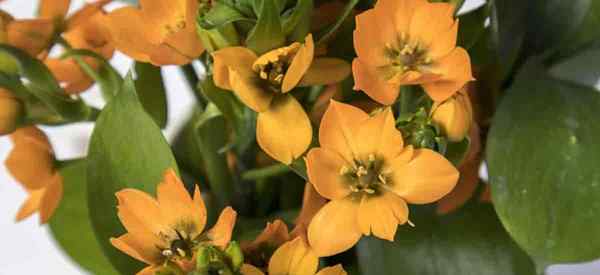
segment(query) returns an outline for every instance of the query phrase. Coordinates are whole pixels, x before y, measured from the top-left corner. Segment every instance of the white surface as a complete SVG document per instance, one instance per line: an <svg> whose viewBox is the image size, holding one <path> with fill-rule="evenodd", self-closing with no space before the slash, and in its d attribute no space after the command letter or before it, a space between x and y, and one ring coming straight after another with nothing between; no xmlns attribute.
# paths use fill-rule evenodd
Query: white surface
<svg viewBox="0 0 600 275"><path fill-rule="evenodd" d="M0 243L2 247L0 251L0 275L31 274L54 274L69 275L84 274L56 245L46 226L39 226L37 215L20 223L14 223L14 216L21 204L26 199L26 194L8 174L4 166L0 164ZM169 110L169 125L165 131L167 138L172 139L184 122L190 111L194 101L181 75L172 67L167 67L163 69L166 73L166 85L168 90ZM49 136L57 155L61 159L85 156L93 124L83 123L80 124L54 128L44 127L45 131ZM555 266L549 269L548 275L600 275L600 262L587 264ZM36 1L14 0L8 0L0 4L0 8L8 11L15 16L24 18L32 16ZM94 106L99 107L103 105L97 87L84 95L85 100ZM117 55L112 62L123 73L127 71L131 61L122 55ZM11 147L10 141L6 138L0 138L0 161L5 159ZM482 2L478 0L467 0L467 6L472 7ZM80 6L83 1L79 0L74 2Z"/></svg>

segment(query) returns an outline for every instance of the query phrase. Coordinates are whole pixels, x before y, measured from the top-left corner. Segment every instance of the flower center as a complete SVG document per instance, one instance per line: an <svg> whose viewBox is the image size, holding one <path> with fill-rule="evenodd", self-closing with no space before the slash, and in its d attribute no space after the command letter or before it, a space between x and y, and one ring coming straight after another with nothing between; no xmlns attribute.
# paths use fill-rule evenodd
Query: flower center
<svg viewBox="0 0 600 275"><path fill-rule="evenodd" d="M269 89L275 92L280 92L282 84L288 69L293 59L297 53L300 47L300 43L295 43L289 46L276 49L266 53L258 58L251 68L258 74L259 78L265 81Z"/></svg>
<svg viewBox="0 0 600 275"><path fill-rule="evenodd" d="M353 166L349 167L347 166L343 166L340 171L340 175L344 177L349 185L350 190L357 195L367 195L372 196L381 194L383 188L390 183L389 173L385 172L383 168L384 160L371 153L366 160L354 160Z"/></svg>
<svg viewBox="0 0 600 275"><path fill-rule="evenodd" d="M418 43L409 39L406 34L401 34L395 43L388 43L385 45L384 52L385 57L390 61L388 65L381 67L388 79L396 75L396 73L403 73L409 71L422 71L424 68L432 63L432 59L428 56L426 48Z"/></svg>
<svg viewBox="0 0 600 275"><path fill-rule="evenodd" d="M162 237L168 240L168 243L170 243L169 247L165 248L161 248L161 254L167 258L177 257L184 258L192 255L192 249L194 246L193 240L191 239L189 235L184 232L180 231L176 229L176 236L168 236L161 234Z"/></svg>
<svg viewBox="0 0 600 275"><path fill-rule="evenodd" d="M260 78L267 81L271 85L276 87L280 87L282 83L289 64L279 61L274 62L270 62L266 64L262 64L258 66L257 72Z"/></svg>

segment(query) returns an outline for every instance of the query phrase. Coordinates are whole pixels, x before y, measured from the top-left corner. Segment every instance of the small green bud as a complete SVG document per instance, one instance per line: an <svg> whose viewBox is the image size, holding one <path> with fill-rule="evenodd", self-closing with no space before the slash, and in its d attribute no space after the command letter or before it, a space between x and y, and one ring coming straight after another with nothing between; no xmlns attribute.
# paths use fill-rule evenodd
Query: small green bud
<svg viewBox="0 0 600 275"><path fill-rule="evenodd" d="M226 255L230 258L233 270L239 270L241 267L244 261L244 256L242 250L240 246L237 242L233 241L231 241L225 251Z"/></svg>

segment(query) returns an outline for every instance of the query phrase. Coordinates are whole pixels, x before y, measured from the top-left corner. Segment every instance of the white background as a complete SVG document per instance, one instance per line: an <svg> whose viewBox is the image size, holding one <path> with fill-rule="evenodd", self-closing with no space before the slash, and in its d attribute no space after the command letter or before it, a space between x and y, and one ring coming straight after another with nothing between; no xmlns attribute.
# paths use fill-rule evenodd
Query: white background
<svg viewBox="0 0 600 275"><path fill-rule="evenodd" d="M57 274L66 275L85 274L57 247L46 226L39 226L37 215L19 223L14 223L14 216L21 204L26 198L26 193L9 175L4 166L0 166L0 275L31 274ZM192 107L194 100L183 79L175 67L164 67L169 104L169 125L165 131L167 138L171 140L185 121ZM43 127L48 135L59 159L64 159L84 156L86 151L93 126L88 122L75 125L57 128ZM573 265L552 266L547 275L600 275L600 261L592 263ZM32 17L37 0L7 0L0 4L0 8L12 14L18 18ZM84 99L92 105L102 107L102 102L97 87L84 94ZM126 72L132 62L122 55L117 54L112 62L122 73ZM0 140L0 162L5 159L11 147L9 139L3 136ZM478 5L482 0L467 0L466 9ZM74 8L82 5L83 0L73 0ZM593 78L594 84L598 78Z"/></svg>

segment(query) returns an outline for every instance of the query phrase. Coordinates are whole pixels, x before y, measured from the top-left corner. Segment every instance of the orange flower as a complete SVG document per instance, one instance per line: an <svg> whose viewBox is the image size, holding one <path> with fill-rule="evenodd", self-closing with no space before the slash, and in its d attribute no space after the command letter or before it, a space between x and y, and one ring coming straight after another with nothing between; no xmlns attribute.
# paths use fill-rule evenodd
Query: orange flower
<svg viewBox="0 0 600 275"><path fill-rule="evenodd" d="M22 102L8 91L4 89L0 88L0 135L3 135L11 133L18 127L19 121L24 114Z"/></svg>
<svg viewBox="0 0 600 275"><path fill-rule="evenodd" d="M107 23L117 49L136 60L144 62L150 62L156 65L167 65L171 64L180 65L187 64L200 55L204 50L196 31L195 17L198 11L198 0L174 0L170 1L140 0L140 8L130 6L117 9L109 13Z"/></svg>
<svg viewBox="0 0 600 275"><path fill-rule="evenodd" d="M301 237L298 237L293 240L285 243L278 248L273 254L269 262L268 269L268 275L316 275L342 275L348 274L343 269L341 265L326 268L316 273L318 266L318 258L311 250L306 243ZM244 264L240 271L244 275L265 275L260 269L248 264Z"/></svg>
<svg viewBox="0 0 600 275"><path fill-rule="evenodd" d="M319 210L326 204L327 200L323 197L317 192L312 184L307 182L305 186L303 197L303 201L301 210L298 216L295 221L296 226L291 234L295 236L301 235L300 236L306 235L306 230L309 226L310 222Z"/></svg>
<svg viewBox="0 0 600 275"><path fill-rule="evenodd" d="M391 105L397 98L400 86L418 84L422 85L427 94L435 101L442 101L448 98L472 79L470 60L467 52L462 48L456 46L458 22L453 19L454 6L447 3L430 3L426 0L378 0L374 8L366 11L356 17L356 29L354 33L354 46L358 56L353 62L353 72L355 80L355 89L362 90L375 100L385 105Z"/></svg>
<svg viewBox="0 0 600 275"><path fill-rule="evenodd" d="M107 17L101 8L101 2L93 4L89 4L85 7L69 18L69 27L65 33L63 33L63 37L70 45L73 49L86 49L94 52L106 59L110 59L113 55L115 49L111 39L109 31L105 24ZM82 92L91 87L94 83L93 79L87 74L83 70L75 60L71 59L67 59L47 58L44 62L63 87L67 93L73 94ZM99 65L98 60L91 58L84 58L84 60L91 68L96 69ZM85 14L86 18L82 18Z"/></svg>
<svg viewBox="0 0 600 275"><path fill-rule="evenodd" d="M229 243L237 215L235 211L229 207L223 210L215 226L207 232L202 233L206 223L206 208L197 185L192 198L173 170L169 169L165 172L163 182L157 186L157 200L143 192L133 189L125 189L116 193L118 201L118 216L128 233L110 240L115 247L127 254L150 265L138 274L150 271L167 261L173 261L184 267L189 266L195 246L206 243L223 248Z"/></svg>
<svg viewBox="0 0 600 275"><path fill-rule="evenodd" d="M7 44L25 51L30 55L34 57L41 53L49 47L52 41L55 30L55 26L52 20L48 19L24 19L14 20L11 18L3 18L5 29Z"/></svg>
<svg viewBox="0 0 600 275"><path fill-rule="evenodd" d="M29 197L23 205L16 216L16 220L20 221L30 216L35 212L39 212L41 224L46 223L50 218L61 201L63 192L63 185L62 178L54 166L54 154L51 146L45 134L37 128L32 126L18 129L10 136L14 144L13 148L5 162L7 169L13 176L26 190L29 194Z"/></svg>
<svg viewBox="0 0 600 275"><path fill-rule="evenodd" d="M433 122L437 124L441 129L444 135L452 142L458 142L462 141L469 131L473 122L473 111L470 99L465 87L453 96L442 102L435 102L432 108L432 113L431 117Z"/></svg>
<svg viewBox="0 0 600 275"><path fill-rule="evenodd" d="M282 220L276 220L271 223L267 223L266 227L256 239L250 243L242 243L242 249L244 253L246 262L252 264L253 266L262 268L266 267L274 251L284 243L290 240L290 234L287 226Z"/></svg>
<svg viewBox="0 0 600 275"><path fill-rule="evenodd" d="M310 181L321 195L330 200L313 218L308 228L308 238L310 245L318 256L329 256L342 252L352 247L362 235L373 235L388 240L393 241L398 224L405 224L408 220L408 211L407 203L422 204L436 201L451 191L458 179L459 174L455 167L441 155L428 149L414 149L410 146L404 146L401 132L395 128L395 121L390 108L386 108L371 116L356 107L332 101L321 122L319 136L321 147L310 150L306 157L307 173Z"/></svg>
<svg viewBox="0 0 600 275"><path fill-rule="evenodd" d="M259 57L249 49L242 47L229 47L214 52L213 78L216 85L222 89L231 90L250 108L259 113L257 120L257 140L262 149L273 158L283 163L288 164L303 154L310 144L312 139L312 128L309 118L300 104L289 92L297 86L318 85L329 84L339 82L348 76L350 72L349 65L342 60L333 58L320 58L314 59L314 46L311 33L306 38L304 44L296 42L288 46L272 50Z"/></svg>

